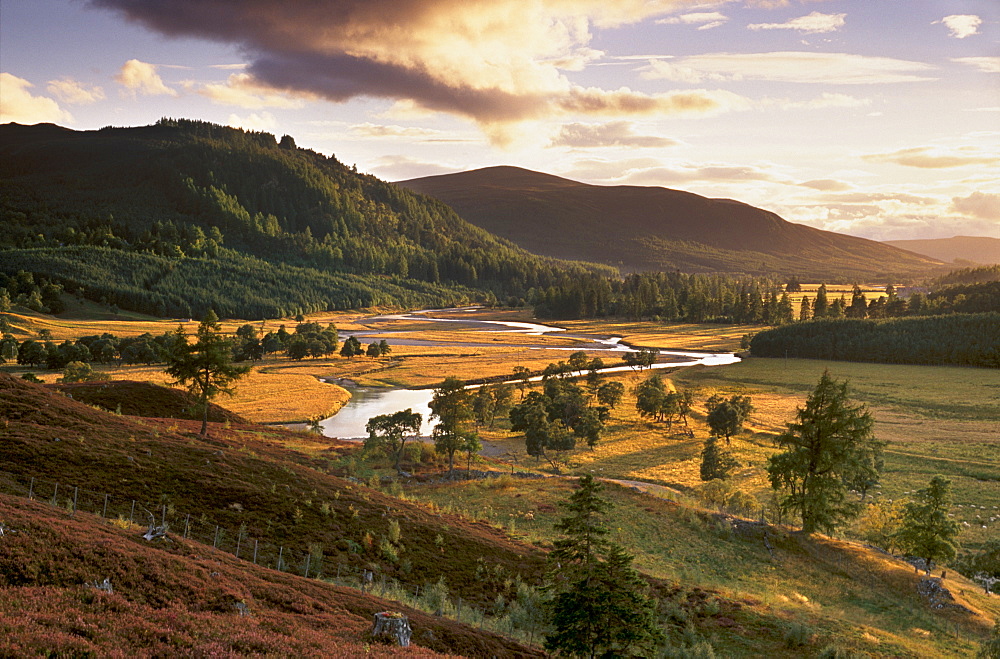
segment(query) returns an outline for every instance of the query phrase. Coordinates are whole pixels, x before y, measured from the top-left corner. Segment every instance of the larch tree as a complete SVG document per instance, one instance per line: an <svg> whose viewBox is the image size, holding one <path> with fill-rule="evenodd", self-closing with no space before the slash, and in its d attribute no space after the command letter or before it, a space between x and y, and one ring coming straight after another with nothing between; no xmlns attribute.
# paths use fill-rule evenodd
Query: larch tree
<svg viewBox="0 0 1000 659"><path fill-rule="evenodd" d="M432 432L435 448L440 453L447 454L449 461L449 474L454 472L454 453L465 449L467 445L478 442L478 436L467 427L468 423L474 419L471 394L464 388L463 380L449 376L434 391L433 397L429 404L431 415L439 420Z"/></svg>
<svg viewBox="0 0 1000 659"><path fill-rule="evenodd" d="M168 351L166 373L174 378L176 384L186 385L191 393L197 396L202 410L202 424L200 435L207 437L209 401L223 393L230 395L234 393L233 384L249 372L250 366L233 365L232 356L232 343L223 335L218 317L210 309L199 325L194 343L190 343L182 326L175 332L172 349Z"/></svg>
<svg viewBox="0 0 1000 659"><path fill-rule="evenodd" d="M777 439L778 446L786 450L771 457L767 468L772 488L782 491L781 508L801 516L803 532L831 531L860 512L862 503L851 500L850 486L859 482L877 482L884 443L874 437L872 429L874 420L864 405L856 405L849 402L847 382L835 382L825 370L816 388L797 412L797 417Z"/></svg>

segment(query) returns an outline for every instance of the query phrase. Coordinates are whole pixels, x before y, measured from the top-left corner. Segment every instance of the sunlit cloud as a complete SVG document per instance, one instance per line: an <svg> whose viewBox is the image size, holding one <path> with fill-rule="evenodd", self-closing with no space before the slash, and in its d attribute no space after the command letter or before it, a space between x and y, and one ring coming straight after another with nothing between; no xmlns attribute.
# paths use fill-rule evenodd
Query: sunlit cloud
<svg viewBox="0 0 1000 659"><path fill-rule="evenodd" d="M133 59L126 62L114 79L122 85L133 95L162 95L177 96L178 92L164 84L158 73L156 65L150 64Z"/></svg>
<svg viewBox="0 0 1000 659"><path fill-rule="evenodd" d="M990 73L1000 73L1000 57L990 56L980 56L978 57L965 57L952 59L953 62L959 63L974 67L983 72Z"/></svg>
<svg viewBox="0 0 1000 659"><path fill-rule="evenodd" d="M750 24L746 27L751 30L773 30L777 29L797 31L806 34L812 34L833 32L844 26L846 14L825 14L818 12L812 12L806 16L798 17L782 23L762 23Z"/></svg>
<svg viewBox="0 0 1000 659"><path fill-rule="evenodd" d="M0 123L13 122L24 124L52 123L65 123L74 121L72 115L62 109L56 101L50 98L32 95L29 89L35 85L28 81L3 71L0 75L0 88L3 92L0 96Z"/></svg>
<svg viewBox="0 0 1000 659"><path fill-rule="evenodd" d="M871 100L866 98L859 98L845 94L825 92L818 97L803 101L778 100L766 99L759 103L764 106L769 106L773 105L785 110L804 109L810 110L832 108L851 108L870 106Z"/></svg>
<svg viewBox="0 0 1000 659"><path fill-rule="evenodd" d="M1000 163L1000 156L975 147L944 148L924 146L904 149L889 153L863 155L863 159L870 162L883 163L892 163L910 167L926 169L941 169L980 165L991 165Z"/></svg>
<svg viewBox="0 0 1000 659"><path fill-rule="evenodd" d="M939 21L935 21L934 24L944 24L949 30L949 36L959 39L961 39L978 34L979 27L982 23L982 19L976 15L950 15L943 18Z"/></svg>
<svg viewBox="0 0 1000 659"><path fill-rule="evenodd" d="M854 186L844 181L829 179L816 179L803 182L799 184L800 186L824 192L841 192L851 190Z"/></svg>
<svg viewBox="0 0 1000 659"><path fill-rule="evenodd" d="M665 137L653 135L644 135L636 133L634 123L624 121L619 121L602 124L591 124L575 123L563 125L557 135L552 139L550 146L555 147L585 148L606 147L654 148L676 146L679 142Z"/></svg>
<svg viewBox="0 0 1000 659"><path fill-rule="evenodd" d="M371 169L373 173L387 180L396 181L458 172L463 169L443 164L426 161L403 155L391 155L378 158Z"/></svg>
<svg viewBox="0 0 1000 659"><path fill-rule="evenodd" d="M657 20L656 24L667 24L698 25L697 30L706 30L721 26L728 21L728 17L721 13L717 12L694 12Z"/></svg>
<svg viewBox="0 0 1000 659"><path fill-rule="evenodd" d="M185 83L185 88L208 98L214 103L222 105L229 105L249 109L259 109L269 107L288 109L302 108L305 104L305 99L302 94L292 96L261 84L257 80L247 73L237 73L229 76L225 83L216 83L200 84L191 82Z"/></svg>
<svg viewBox="0 0 1000 659"><path fill-rule="evenodd" d="M260 113L252 113L245 117L241 117L235 114L230 114L228 120L228 125L231 127L254 131L262 131L267 132L274 131L277 126L277 122L274 116L270 113L265 111Z"/></svg>
<svg viewBox="0 0 1000 659"><path fill-rule="evenodd" d="M696 182L725 183L770 182L785 182L784 178L773 172L761 167L716 163L681 163L667 164L657 158L643 158L620 160L608 160L594 158L578 160L563 174L571 179L595 181L605 184L671 186Z"/></svg>
<svg viewBox="0 0 1000 659"><path fill-rule="evenodd" d="M354 136L366 139L403 139L415 142L442 143L474 142L479 141L466 137L458 136L451 132L420 127L409 127L369 123L349 126L349 132Z"/></svg>
<svg viewBox="0 0 1000 659"><path fill-rule="evenodd" d="M568 115L623 116L651 114L711 114L732 109L737 104L717 92L688 92L681 94L649 94L625 89L607 90L579 86L563 73L578 70L604 54L590 47L591 29L617 27L701 5L696 0L578 0L496 1L488 3L464 3L451 0L333 0L321 3L275 3L270 0L246 0L242 2L89 0L92 5L119 11L128 18L171 37L198 37L238 45L250 62L245 72L263 86L294 93L308 93L335 103L359 97L405 101L418 108L471 118L491 134L504 133L494 125ZM133 89L152 90L152 80L147 88L135 80Z"/></svg>
<svg viewBox="0 0 1000 659"><path fill-rule="evenodd" d="M64 76L64 78L49 81L46 89L51 94L65 103L79 105L90 104L105 99L105 94L102 88L98 86L91 86Z"/></svg>
<svg viewBox="0 0 1000 659"><path fill-rule="evenodd" d="M1000 194L983 193L977 191L966 197L956 197L952 199L953 209L961 214L987 220L1000 221ZM1000 224L997 229L1000 235Z"/></svg>
<svg viewBox="0 0 1000 659"><path fill-rule="evenodd" d="M926 76L936 67L918 62L882 57L873 57L844 53L824 53L791 51L747 54L723 53L699 55L667 60L650 61L641 76L647 79L667 79L681 82L763 80L782 82L820 84L881 84L926 81L936 79Z"/></svg>

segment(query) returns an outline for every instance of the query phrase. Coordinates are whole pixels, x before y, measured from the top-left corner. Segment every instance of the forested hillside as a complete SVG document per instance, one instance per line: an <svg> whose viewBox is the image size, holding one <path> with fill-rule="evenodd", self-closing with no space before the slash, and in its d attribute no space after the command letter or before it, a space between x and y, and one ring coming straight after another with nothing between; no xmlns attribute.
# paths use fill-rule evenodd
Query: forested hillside
<svg viewBox="0 0 1000 659"><path fill-rule="evenodd" d="M537 257L462 220L449 207L361 173L330 157L296 147L293 139L186 120L163 120L152 126L77 132L51 125L0 125L0 247L5 251L0 270L11 275L21 270L45 277L69 290L119 307L163 315L199 315L212 306L221 314L251 318L382 304L408 306L523 297L531 289L586 272L614 275L613 269Z"/></svg>

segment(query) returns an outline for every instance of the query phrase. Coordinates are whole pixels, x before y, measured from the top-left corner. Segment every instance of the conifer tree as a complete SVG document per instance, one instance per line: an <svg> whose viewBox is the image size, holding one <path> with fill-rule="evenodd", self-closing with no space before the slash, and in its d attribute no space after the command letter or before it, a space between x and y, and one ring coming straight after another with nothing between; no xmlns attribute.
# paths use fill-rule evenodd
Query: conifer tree
<svg viewBox="0 0 1000 659"><path fill-rule="evenodd" d="M830 531L860 512L861 503L849 500L849 488L858 481L877 482L884 443L874 438L872 428L874 420L864 405L853 405L849 402L847 382L837 383L825 370L816 388L806 401L805 406L798 409L796 422L787 424L787 428L777 439L779 446L787 450L771 457L767 468L772 487L785 493L781 502L782 510L797 512L802 520L803 532Z"/></svg>
<svg viewBox="0 0 1000 659"><path fill-rule="evenodd" d="M555 541L549 560L553 567L551 588L556 592L551 604L553 631L545 637L545 649L571 656L592 657L625 657L645 649L660 636L655 624L653 604L645 594L646 585L631 565L632 559L621 547L608 541L609 531L601 519L611 508L611 504L600 496L602 485L587 474L579 480L579 486L565 505L568 515L555 524L555 529L565 536Z"/></svg>
<svg viewBox="0 0 1000 659"><path fill-rule="evenodd" d="M951 481L937 474L930 482L928 487L917 491L914 501L907 503L904 510L901 528L895 535L897 543L901 550L909 554L923 559L928 573L934 562L949 560L957 555L957 544L955 539L960 530L959 523L948 518L948 512L951 502Z"/></svg>
<svg viewBox="0 0 1000 659"><path fill-rule="evenodd" d="M730 454L727 450L720 446L717 437L713 435L706 439L701 455L700 478L704 481L727 478L739 464Z"/></svg>
<svg viewBox="0 0 1000 659"><path fill-rule="evenodd" d="M222 333L218 317L211 309L202 320L197 331L195 343L190 344L181 326L175 334L174 344L167 356L166 373L172 376L177 384L187 385L190 392L198 397L202 411L202 424L200 435L207 437L209 401L222 393L232 394L234 383L249 372L250 366L237 366L232 363L232 343Z"/></svg>

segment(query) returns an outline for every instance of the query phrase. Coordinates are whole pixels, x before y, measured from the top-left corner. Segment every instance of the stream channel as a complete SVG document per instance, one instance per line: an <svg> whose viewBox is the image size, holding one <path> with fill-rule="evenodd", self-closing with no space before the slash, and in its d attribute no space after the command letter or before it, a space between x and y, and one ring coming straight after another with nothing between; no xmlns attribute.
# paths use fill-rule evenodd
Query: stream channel
<svg viewBox="0 0 1000 659"><path fill-rule="evenodd" d="M365 427L369 419L377 415L390 414L409 408L422 415L423 421L420 434L429 437L433 426L428 405L433 396L433 389L403 389L359 387L333 380L350 391L352 398L337 414L320 421L319 425L324 436L342 439L359 439L368 437ZM507 321L477 320L466 318L447 318L442 316L458 311L466 312L472 309L419 311L409 314L372 317L370 321L390 320L423 321L430 323L460 323L467 327L477 327L481 331L495 333L500 332L533 336L567 332L564 328L539 324ZM728 365L741 361L732 353L687 352L660 350L659 361L651 369L672 368L702 364L708 366ZM572 347L555 347L540 343L529 347L533 349L617 353L616 357L633 349L620 343L621 337L560 334L560 336L577 340L579 344ZM342 332L343 337L354 336L361 340L372 334L390 338L390 345L453 345L457 347L526 347L522 344L508 344L492 341L445 344L436 341L405 338L391 340L391 331L373 330L365 332ZM631 366L613 366L601 369L602 373L630 370ZM534 377L531 381L539 381L542 377Z"/></svg>

